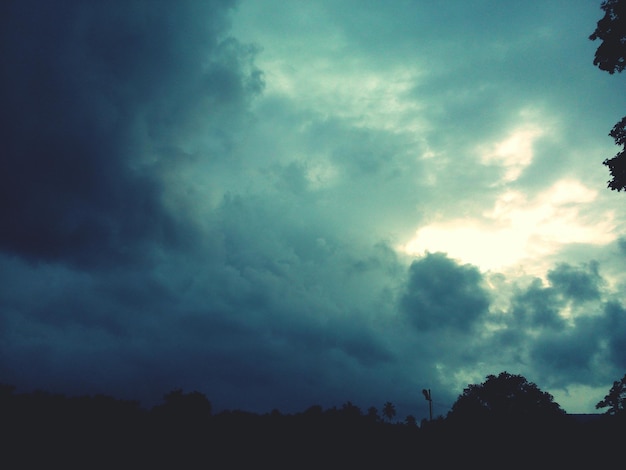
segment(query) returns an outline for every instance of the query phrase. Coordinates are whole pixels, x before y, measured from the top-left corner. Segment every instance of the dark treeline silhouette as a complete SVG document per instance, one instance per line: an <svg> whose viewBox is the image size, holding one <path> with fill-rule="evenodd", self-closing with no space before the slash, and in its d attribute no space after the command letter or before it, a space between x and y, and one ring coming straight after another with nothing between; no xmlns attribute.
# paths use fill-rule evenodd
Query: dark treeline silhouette
<svg viewBox="0 0 626 470"><path fill-rule="evenodd" d="M17 393L11 385L0 385L1 466L5 468L236 468L416 468L427 464L442 468L475 465L485 468L509 468L581 465L597 466L611 463L623 454L622 445L626 429L623 409L611 402L611 411L587 421L566 414L552 398L522 377L503 372L497 376L489 376L483 384L468 386L447 415L431 421L424 419L419 426L411 414L403 421L391 422L395 409L391 402L384 403L382 416L373 405L365 412L350 402L328 409L314 405L299 413L283 414L278 409L264 415L235 409L213 413L210 401L202 393L174 390L166 394L162 403L150 409L142 408L138 402L117 399L103 395L72 397L44 392Z"/></svg>

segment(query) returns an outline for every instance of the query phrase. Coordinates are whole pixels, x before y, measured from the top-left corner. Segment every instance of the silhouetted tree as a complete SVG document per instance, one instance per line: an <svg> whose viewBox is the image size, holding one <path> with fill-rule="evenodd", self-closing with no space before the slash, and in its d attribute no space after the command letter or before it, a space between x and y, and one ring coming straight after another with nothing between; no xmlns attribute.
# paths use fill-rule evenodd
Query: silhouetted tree
<svg viewBox="0 0 626 470"><path fill-rule="evenodd" d="M406 416L405 420L405 424L411 427L417 427L417 422L416 417L410 414Z"/></svg>
<svg viewBox="0 0 626 470"><path fill-rule="evenodd" d="M602 42L596 51L593 63L602 70L606 71L612 74L616 72L622 72L626 66L626 44L625 40L626 36L626 1L622 0L606 0L601 3L601 8L605 13L602 19L597 22L596 30L588 37L592 40L600 39Z"/></svg>
<svg viewBox="0 0 626 470"><path fill-rule="evenodd" d="M386 417L389 422L396 416L396 411L395 406L389 401L384 404L382 412L384 417Z"/></svg>
<svg viewBox="0 0 626 470"><path fill-rule="evenodd" d="M360 417L361 417L362 413L359 407L353 404L349 401L342 405L342 408L341 413L342 413L344 417L349 418L356 419Z"/></svg>
<svg viewBox="0 0 626 470"><path fill-rule="evenodd" d="M196 391L188 393L183 393L182 389L177 389L170 392L164 396L165 404L168 407L173 411L191 416L205 418L211 417L212 406L209 400L201 393Z"/></svg>
<svg viewBox="0 0 626 470"><path fill-rule="evenodd" d="M601 401L596 404L596 409L608 408L605 414L612 415L616 415L624 413L626 410L626 373L621 380L614 382L608 394Z"/></svg>
<svg viewBox="0 0 626 470"><path fill-rule="evenodd" d="M367 416L370 421L374 422L378 422L380 418L378 414L378 411L376 407L372 406L367 410Z"/></svg>
<svg viewBox="0 0 626 470"><path fill-rule="evenodd" d="M605 13L603 18L597 22L597 26L594 32L590 35L588 39L602 41L596 51L593 63L599 68L612 74L616 72L621 73L626 66L626 0L607 0L602 2L601 8ZM603 164L608 167L613 179L608 182L608 188L619 191L626 188L626 116L613 127L609 135L615 140L616 144L624 148L612 158L605 159Z"/></svg>
<svg viewBox="0 0 626 470"><path fill-rule="evenodd" d="M626 117L625 117L614 126L609 135L614 138L616 145L622 146L624 148L613 157L604 161L603 164L608 167L613 178L614 179L608 182L608 187L613 190L621 191L622 189L626 189Z"/></svg>
<svg viewBox="0 0 626 470"><path fill-rule="evenodd" d="M439 446L448 440L452 441L465 460L484 458L486 442L493 451L489 453L492 461L502 464L515 455L515 466L524 467L534 465L537 456L544 455L559 460L559 469L566 453L565 442L569 442L569 429L571 423L567 416L550 394L542 391L533 383L529 382L522 376L503 372L498 375L488 375L484 383L468 386L453 405L445 421L444 432L445 440L438 440ZM549 462L547 466L556 465L556 462Z"/></svg>
<svg viewBox="0 0 626 470"><path fill-rule="evenodd" d="M564 416L564 412L549 393L541 391L536 384L529 382L523 376L510 374L505 371L496 376L492 375L487 376L486 381L481 384L468 386L453 405L448 417L452 419L486 422L491 421L512 421L545 419Z"/></svg>
<svg viewBox="0 0 626 470"><path fill-rule="evenodd" d="M156 420L155 422L160 424L160 428L167 434L174 433L177 439L183 439L193 434L198 434L202 429L206 429L212 410L211 402L201 393L196 391L189 393L185 393L180 389L175 389L164 396L164 404L155 406L152 410L152 415Z"/></svg>
<svg viewBox="0 0 626 470"><path fill-rule="evenodd" d="M323 409L321 405L312 405L304 411L304 415L310 417L319 417L323 415Z"/></svg>

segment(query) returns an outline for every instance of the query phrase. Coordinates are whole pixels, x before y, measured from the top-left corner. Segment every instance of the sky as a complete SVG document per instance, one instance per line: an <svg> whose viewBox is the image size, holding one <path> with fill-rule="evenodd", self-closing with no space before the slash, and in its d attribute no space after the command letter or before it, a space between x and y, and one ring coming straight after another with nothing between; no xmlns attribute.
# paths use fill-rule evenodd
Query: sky
<svg viewBox="0 0 626 470"><path fill-rule="evenodd" d="M71 395L103 393L153 406L170 390L201 391L217 410L300 412L313 405L339 407L348 400L365 410L392 401L401 420L410 413L420 420L429 414L421 389L431 389L434 415L445 415L464 388L504 371L525 376L570 413L589 413L626 371L626 195L607 189L608 169L601 163L619 150L607 133L626 112L625 78L595 69L592 58L599 43L588 40L602 14L599 0L433 2L350 0L67 1L2 1L0 21L0 380L22 391L43 390Z"/></svg>

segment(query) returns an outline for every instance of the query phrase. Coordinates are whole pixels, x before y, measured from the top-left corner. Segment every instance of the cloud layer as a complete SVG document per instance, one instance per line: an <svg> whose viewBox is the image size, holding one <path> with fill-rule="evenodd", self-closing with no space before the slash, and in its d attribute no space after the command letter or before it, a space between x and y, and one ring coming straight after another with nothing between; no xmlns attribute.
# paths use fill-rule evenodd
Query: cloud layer
<svg viewBox="0 0 626 470"><path fill-rule="evenodd" d="M349 400L365 408L393 401L401 415L428 416L421 388L432 389L436 414L444 414L466 385L502 371L524 374L571 412L589 412L626 368L623 200L604 188L607 176L600 162L613 151L607 133L620 112L618 79L600 74L591 65L594 47L586 38L600 16L599 5L492 2L451 2L445 9L420 3L384 5L377 2L113 2L70 2L60 5L35 0L4 3L2 9L0 207L0 379L26 389L39 388L68 393L107 393L152 404L173 387L201 390L220 408L297 411L314 404L337 406Z"/></svg>

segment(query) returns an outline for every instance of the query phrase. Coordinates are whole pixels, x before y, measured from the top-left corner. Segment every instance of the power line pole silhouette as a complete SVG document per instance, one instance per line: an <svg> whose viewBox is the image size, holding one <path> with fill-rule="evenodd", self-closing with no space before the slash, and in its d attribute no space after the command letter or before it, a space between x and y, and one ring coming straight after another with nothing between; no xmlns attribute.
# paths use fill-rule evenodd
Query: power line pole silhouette
<svg viewBox="0 0 626 470"><path fill-rule="evenodd" d="M429 403L429 421L432 421L432 401L431 390L429 389L423 389L422 392L425 398Z"/></svg>

